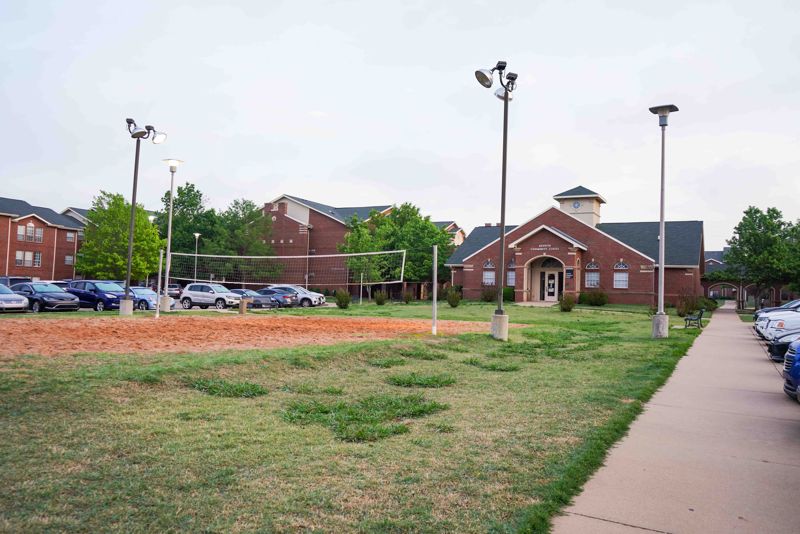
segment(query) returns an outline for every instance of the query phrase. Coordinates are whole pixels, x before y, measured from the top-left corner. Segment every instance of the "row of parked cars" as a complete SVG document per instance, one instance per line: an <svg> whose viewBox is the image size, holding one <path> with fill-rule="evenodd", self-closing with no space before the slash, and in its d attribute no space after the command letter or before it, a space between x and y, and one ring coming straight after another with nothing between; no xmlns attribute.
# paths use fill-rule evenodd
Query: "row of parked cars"
<svg viewBox="0 0 800 534"><path fill-rule="evenodd" d="M80 308L91 308L97 311L118 309L125 294L122 282L109 280L34 281L23 277L0 277L0 311L74 311ZM192 283L183 288L177 284L169 284L170 307L174 308L179 302L183 309L190 309L196 306L205 309L212 306L220 310L239 305L243 297L249 299L248 307L253 308L307 307L325 304L325 296L295 285L272 285L256 291L248 289L229 289L222 284L206 283ZM151 310L156 308L158 296L151 288L140 286L131 286L135 308L142 310Z"/></svg>
<svg viewBox="0 0 800 534"><path fill-rule="evenodd" d="M766 343L769 355L772 360L783 364L784 392L793 399L799 400L800 390L800 359L797 355L800 350L800 299L789 302L779 307L763 308L754 313L754 330L756 335Z"/></svg>

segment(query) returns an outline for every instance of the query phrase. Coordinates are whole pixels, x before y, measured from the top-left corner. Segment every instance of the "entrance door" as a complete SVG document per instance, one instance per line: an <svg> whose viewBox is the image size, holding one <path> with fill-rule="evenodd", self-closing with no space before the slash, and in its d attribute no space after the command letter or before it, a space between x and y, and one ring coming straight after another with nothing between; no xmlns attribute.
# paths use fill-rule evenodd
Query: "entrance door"
<svg viewBox="0 0 800 534"><path fill-rule="evenodd" d="M545 301L557 301L557 273L549 272L546 276L546 284Z"/></svg>

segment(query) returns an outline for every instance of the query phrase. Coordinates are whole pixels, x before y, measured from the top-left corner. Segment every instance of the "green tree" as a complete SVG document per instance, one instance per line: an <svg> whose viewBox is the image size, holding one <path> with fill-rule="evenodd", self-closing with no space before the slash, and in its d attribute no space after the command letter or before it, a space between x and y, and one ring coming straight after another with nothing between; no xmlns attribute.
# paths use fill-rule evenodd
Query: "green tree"
<svg viewBox="0 0 800 534"><path fill-rule="evenodd" d="M719 277L734 276L739 272L742 279L756 286L756 301L764 289L774 284L790 282L797 279L797 240L798 228L790 222L784 221L781 211L775 208L769 208L765 211L750 205L745 211L743 217L734 229L733 237L727 242L731 247L725 257L725 262L729 265L729 269Z"/></svg>
<svg viewBox="0 0 800 534"><path fill-rule="evenodd" d="M94 198L88 217L91 222L85 229L85 238L76 262L76 270L87 278L122 279L126 276L129 220L131 206L122 195L101 191L100 195ZM164 241L160 239L157 227L150 222L148 214L141 205L137 205L135 213L135 224L132 263L132 278L141 280L158 270L158 250L164 246Z"/></svg>
<svg viewBox="0 0 800 534"><path fill-rule="evenodd" d="M218 236L220 221L216 210L205 208L205 199L201 191L194 184L188 183L177 187L173 207L172 241L171 248L173 252L193 253L195 248L195 240L194 233L200 233L199 253L209 252L210 244L218 241ZM163 209L156 215L156 222L161 236L166 238L168 234L168 224L170 192L166 191L162 197Z"/></svg>
<svg viewBox="0 0 800 534"><path fill-rule="evenodd" d="M450 235L445 231L431 222L429 217L421 215L419 208L409 203L405 203L400 206L394 206L390 213L383 215L374 210L367 221L362 221L355 217L348 223L348 230L344 242L339 248L341 252L348 253L399 250L406 250L405 280L415 282L432 281L432 247L435 243L439 248L439 281L449 280L449 273L443 263L453 250ZM354 273L365 273L365 280L382 280L388 275L399 278L399 267L381 263L385 258L358 257L351 259L349 267ZM398 272L387 273L386 269L393 269Z"/></svg>

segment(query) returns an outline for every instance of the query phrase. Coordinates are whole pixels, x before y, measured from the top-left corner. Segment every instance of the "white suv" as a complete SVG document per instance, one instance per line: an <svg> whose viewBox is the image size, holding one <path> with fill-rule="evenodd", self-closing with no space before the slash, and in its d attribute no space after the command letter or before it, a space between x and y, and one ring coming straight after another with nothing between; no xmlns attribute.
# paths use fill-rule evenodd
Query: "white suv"
<svg viewBox="0 0 800 534"><path fill-rule="evenodd" d="M298 305L303 307L318 306L326 303L325 295L310 291L301 286L290 284L273 284L269 286L272 289L277 289L291 292L297 294L297 301Z"/></svg>
<svg viewBox="0 0 800 534"><path fill-rule="evenodd" d="M230 306L238 306L242 296L231 292L228 288L220 284L210 283L194 283L186 286L181 294L180 302L184 309L191 309L195 304L203 310L213 305L218 309L225 309Z"/></svg>

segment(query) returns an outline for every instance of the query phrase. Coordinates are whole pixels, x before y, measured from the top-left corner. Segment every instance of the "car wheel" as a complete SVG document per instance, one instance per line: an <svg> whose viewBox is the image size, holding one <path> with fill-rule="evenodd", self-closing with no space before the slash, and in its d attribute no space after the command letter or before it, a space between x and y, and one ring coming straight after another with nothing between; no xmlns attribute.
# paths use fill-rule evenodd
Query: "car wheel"
<svg viewBox="0 0 800 534"><path fill-rule="evenodd" d="M148 308L147 302L142 300L141 302L140 300L137 306L139 310L147 310Z"/></svg>
<svg viewBox="0 0 800 534"><path fill-rule="evenodd" d="M101 300L99 300L95 303L94 310L100 312L104 311L105 307L104 302Z"/></svg>
<svg viewBox="0 0 800 534"><path fill-rule="evenodd" d="M220 310L222 310L226 309L226 304L224 299L217 299L215 302L215 307Z"/></svg>
<svg viewBox="0 0 800 534"><path fill-rule="evenodd" d="M31 309L34 313L38 313L42 310L41 305L42 304L38 301L33 301L32 306L31 304Z"/></svg>
<svg viewBox="0 0 800 534"><path fill-rule="evenodd" d="M181 301L182 307L187 310L188 310L192 308L192 303L190 298L183 298Z"/></svg>
<svg viewBox="0 0 800 534"><path fill-rule="evenodd" d="M302 299L301 302L301 306L305 308L310 307L311 305L311 300L309 299Z"/></svg>

